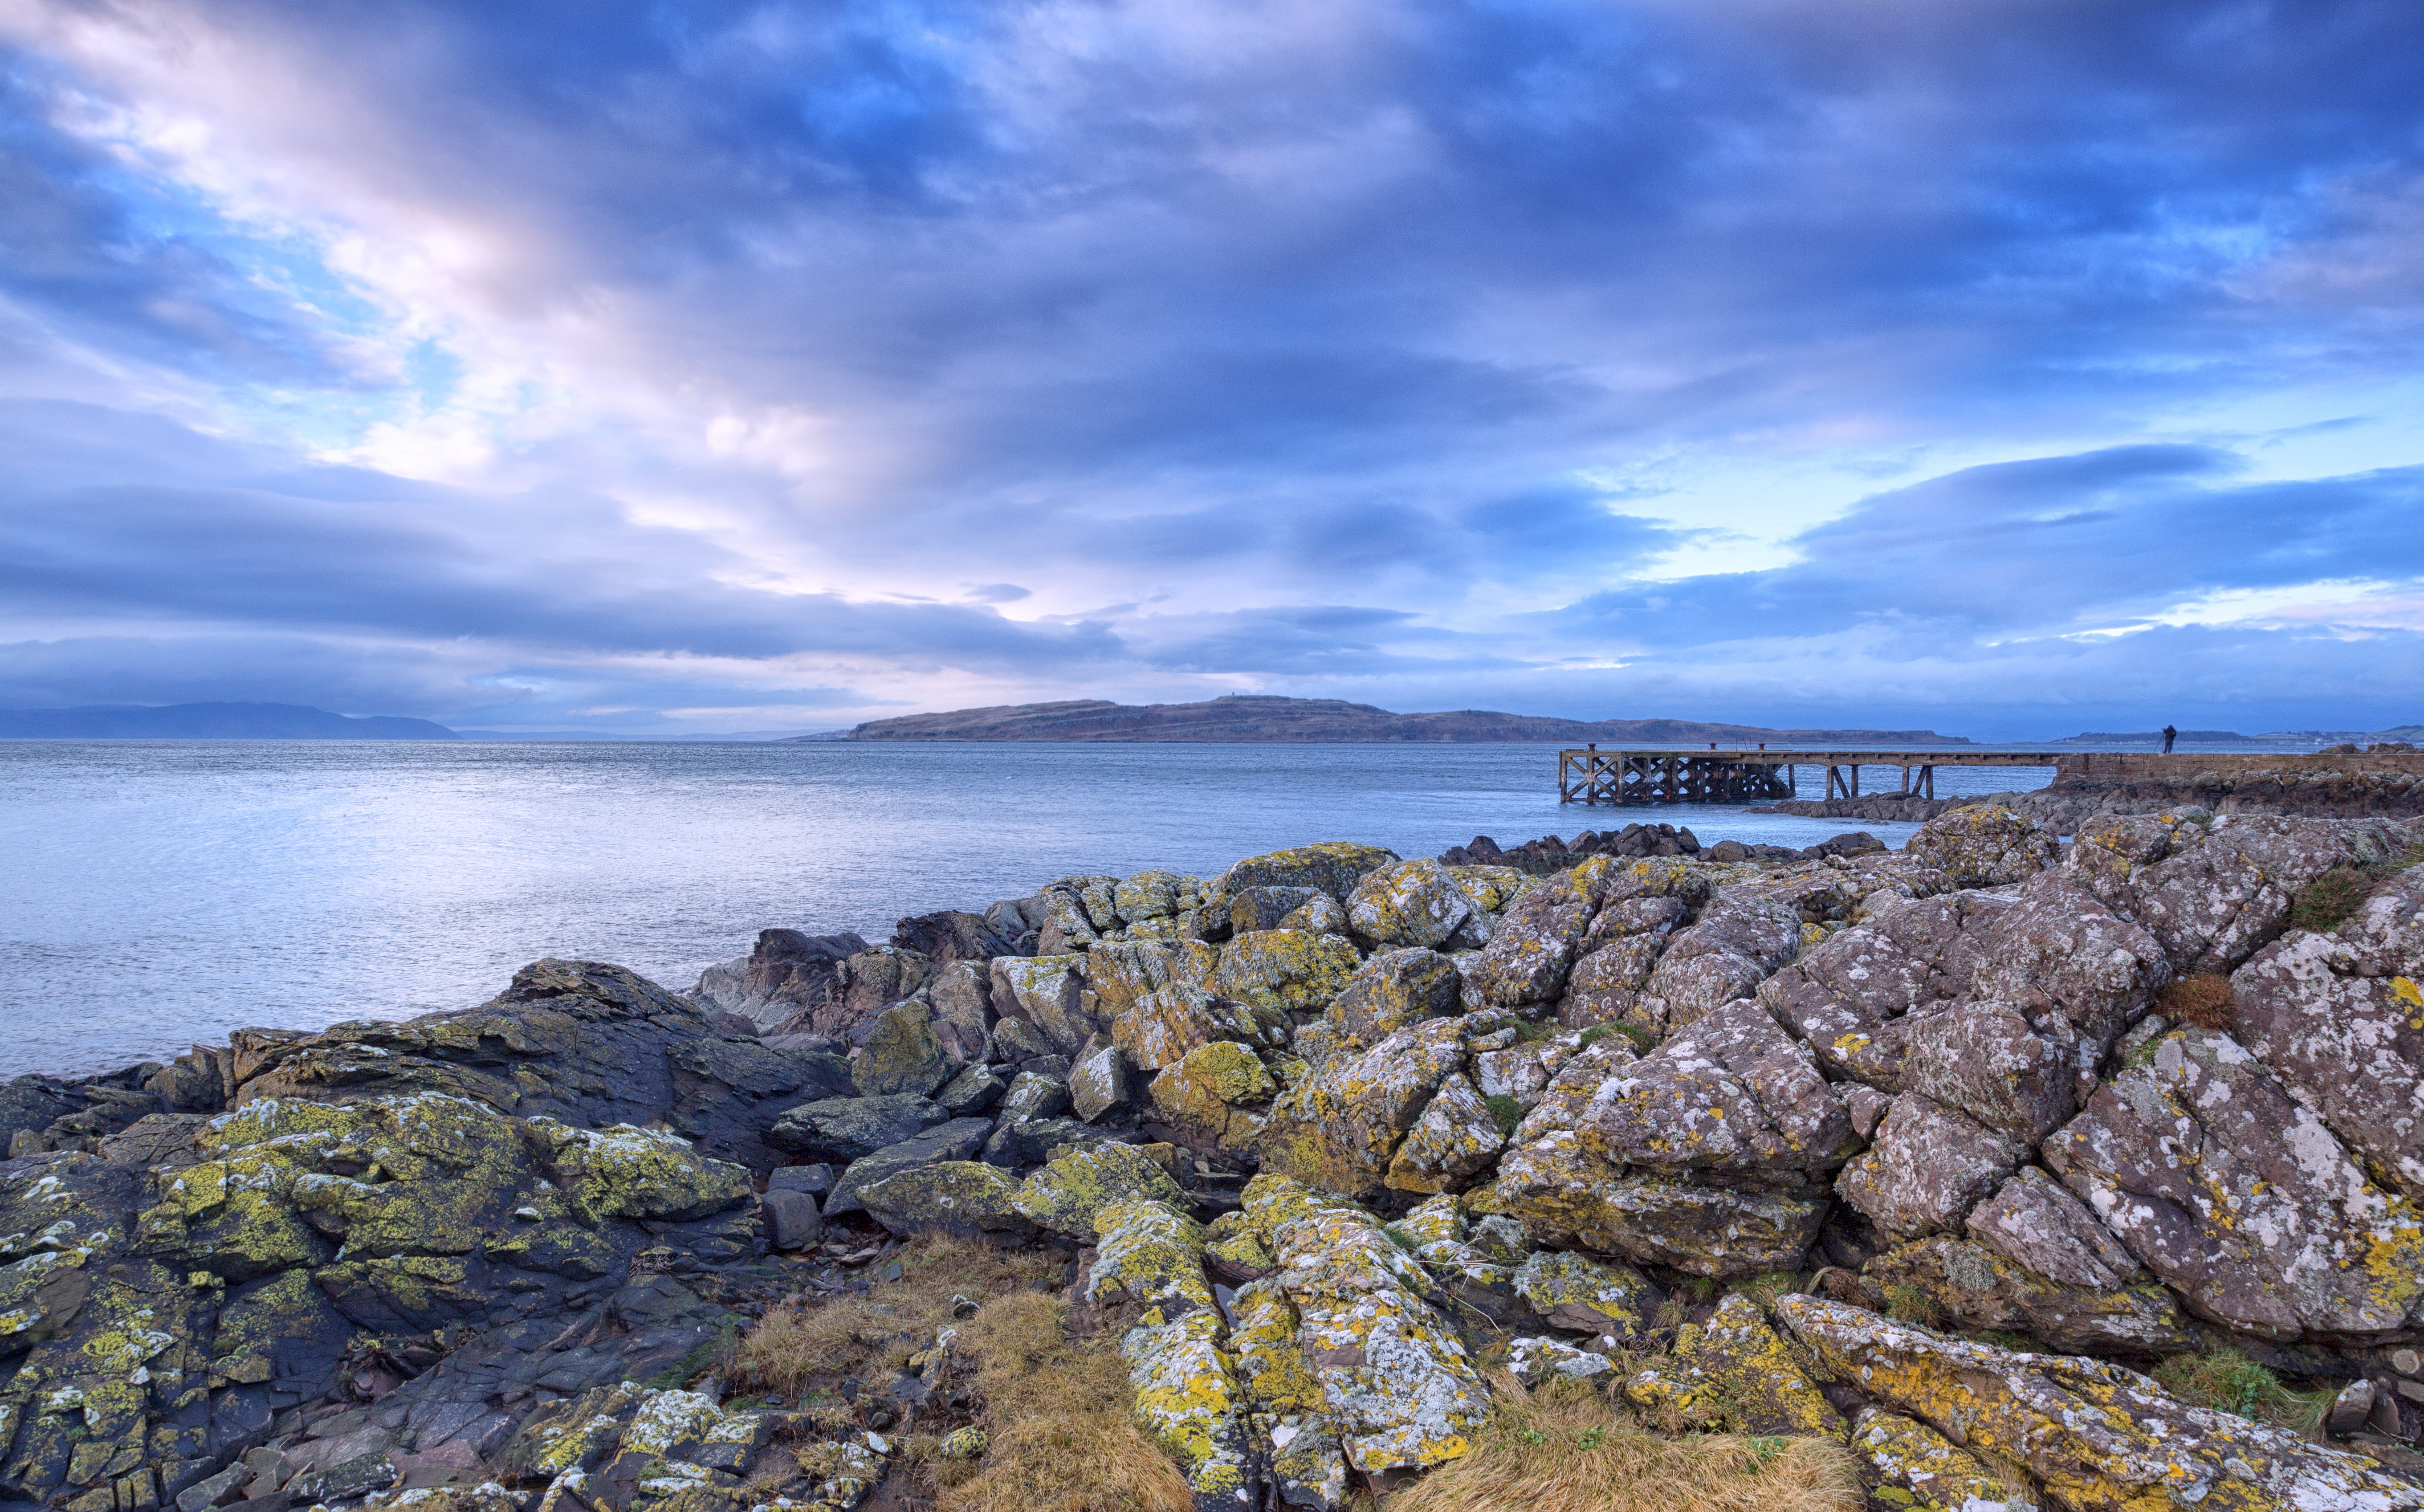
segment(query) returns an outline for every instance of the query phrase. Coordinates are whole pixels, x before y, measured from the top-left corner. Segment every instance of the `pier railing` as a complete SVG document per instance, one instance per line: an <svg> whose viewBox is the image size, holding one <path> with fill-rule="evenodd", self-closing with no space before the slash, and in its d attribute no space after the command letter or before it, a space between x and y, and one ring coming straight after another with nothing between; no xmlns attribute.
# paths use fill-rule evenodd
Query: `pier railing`
<svg viewBox="0 0 2424 1512"><path fill-rule="evenodd" d="M1738 749L1603 751L1594 746L1559 752L1560 802L1626 805L1693 803L1750 803L1792 798L1796 789L1798 765L1824 767L1826 798L1860 797L1862 766L1890 766L1899 769L1901 794L1934 798L1934 772L1938 765L2045 767L2078 758L2076 753L1954 750L1914 752Z"/></svg>

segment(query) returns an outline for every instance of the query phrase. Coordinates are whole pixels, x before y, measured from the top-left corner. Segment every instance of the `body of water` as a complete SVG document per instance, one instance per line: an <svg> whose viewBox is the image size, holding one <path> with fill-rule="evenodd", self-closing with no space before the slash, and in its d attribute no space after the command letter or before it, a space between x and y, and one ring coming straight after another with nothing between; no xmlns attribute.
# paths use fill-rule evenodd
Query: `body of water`
<svg viewBox="0 0 2424 1512"><path fill-rule="evenodd" d="M167 1055L245 1026L300 1027L471 1005L492 996L522 963L548 955L612 961L681 990L707 965L745 952L762 927L854 931L880 944L902 915L1027 895L1061 875L1162 867L1207 875L1248 854L1325 838L1372 842L1417 857L1488 833L1504 845L1649 819L1690 825L1700 837L1802 845L1859 826L1897 847L1913 827L1793 819L1716 806L1597 810L1558 804L1552 746L615 743L612 744L210 741L5 741L0 757L0 1074L93 1072ZM1943 769L1938 796L2040 787L2051 769ZM1818 797L1819 772L1803 770L1802 797Z"/></svg>

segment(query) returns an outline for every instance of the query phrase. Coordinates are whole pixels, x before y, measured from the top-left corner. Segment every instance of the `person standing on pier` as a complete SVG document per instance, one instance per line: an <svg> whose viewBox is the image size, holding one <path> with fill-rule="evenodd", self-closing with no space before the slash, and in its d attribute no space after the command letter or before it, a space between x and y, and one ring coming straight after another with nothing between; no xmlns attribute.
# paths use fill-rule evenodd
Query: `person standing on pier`
<svg viewBox="0 0 2424 1512"><path fill-rule="evenodd" d="M2172 754L2177 734L2177 728L2167 723L2162 731L2162 754Z"/></svg>

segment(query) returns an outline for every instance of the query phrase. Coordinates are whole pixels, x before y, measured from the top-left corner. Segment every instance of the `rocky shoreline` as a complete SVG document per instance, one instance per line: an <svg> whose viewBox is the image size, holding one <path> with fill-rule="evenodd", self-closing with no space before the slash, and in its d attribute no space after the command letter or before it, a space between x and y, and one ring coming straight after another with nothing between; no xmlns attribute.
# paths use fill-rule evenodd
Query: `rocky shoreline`
<svg viewBox="0 0 2424 1512"><path fill-rule="evenodd" d="M1856 834L1804 851L1718 844L1658 824L1502 850L1482 837L1436 862L1336 842L1243 859L1219 876L1072 876L1021 899L903 920L889 942L778 928L680 994L605 963L541 960L479 1009L306 1033L261 1029L97 1079L18 1078L0 1105L0 1494L81 1512L411 1506L434 1512L771 1512L943 1504L991 1459L976 1354L1000 1298L952 1297L941 1322L885 1313L946 1237L1020 1256L1071 1338L1116 1354L1135 1415L1199 1509L1337 1509L1410 1499L1489 1443L1498 1413L1578 1391L1663 1435L1727 1434L1823 1453L1846 1467L1836 1506L2424 1509L2424 821L2173 810L2081 818L2071 841L2013 806L1974 803L1938 814L1900 851ZM769 1343L846 1306L895 1319L850 1367L809 1354L770 1387Z"/></svg>
<svg viewBox="0 0 2424 1512"><path fill-rule="evenodd" d="M2319 769L2308 764L2201 771L2178 778L2120 780L2062 776L2045 789L1938 799L1888 793L1823 800L1791 800L1750 808L1752 812L1881 822L1925 822L1958 808L1985 805L2005 807L2062 835L2071 835L2090 820L2106 816L2152 814L2169 808L2199 807L2217 814L2349 818L2424 816L2424 771ZM2376 751L2412 755L2411 745L2379 744Z"/></svg>

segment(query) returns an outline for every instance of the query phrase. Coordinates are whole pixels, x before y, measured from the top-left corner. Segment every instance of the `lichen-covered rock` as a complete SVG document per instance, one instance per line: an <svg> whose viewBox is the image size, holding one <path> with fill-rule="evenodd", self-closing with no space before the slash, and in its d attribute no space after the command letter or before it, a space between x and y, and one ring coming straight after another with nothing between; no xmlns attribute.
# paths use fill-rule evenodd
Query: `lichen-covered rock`
<svg viewBox="0 0 2424 1512"><path fill-rule="evenodd" d="M1155 1118L1170 1130L1169 1138L1203 1153L1242 1159L1255 1150L1263 1133L1270 1102L1279 1092L1278 1083L1252 1051L1235 1042L1218 1042L1199 1046L1155 1077L1149 1091Z"/></svg>
<svg viewBox="0 0 2424 1512"><path fill-rule="evenodd" d="M2193 1335L2174 1297L2150 1282L2099 1289L2065 1284L2033 1273L1980 1242L1941 1234L1897 1247L1874 1257L1863 1267L1864 1297L1887 1305L1916 1294L1926 1300L1921 1311L1970 1329L2016 1331L2065 1351L2145 1358L2192 1348Z"/></svg>
<svg viewBox="0 0 2424 1512"><path fill-rule="evenodd" d="M1580 1145L1571 1132L1556 1131L1502 1156L1494 1182L1470 1198L1475 1209L1510 1215L1542 1241L1673 1267L1698 1276L1730 1277L1799 1268L1828 1210L1826 1198L1692 1185L1667 1177L1635 1174L1612 1166Z"/></svg>
<svg viewBox="0 0 2424 1512"><path fill-rule="evenodd" d="M1865 1463L1865 1480L1873 1483L1872 1504L1916 1512L2038 1512L2038 1502L2023 1488L2013 1487L1973 1456L1933 1428L1914 1419L1871 1406L1862 1409L1854 1419L1850 1440L1852 1451Z"/></svg>
<svg viewBox="0 0 2424 1512"><path fill-rule="evenodd" d="M1144 940L1101 942L1086 954L1082 970L1086 988L1093 996L1088 1011L1097 1024L1112 1023L1134 1003L1153 993L1182 984L1204 985L1212 976L1217 957L1214 947L1197 940Z"/></svg>
<svg viewBox="0 0 2424 1512"><path fill-rule="evenodd" d="M1012 1240L1032 1233L1033 1224L1015 1201L1022 1188L1018 1180L996 1166L960 1159L901 1170L857 1188L858 1201L868 1214L892 1233L903 1235L937 1232L964 1236Z"/></svg>
<svg viewBox="0 0 2424 1512"><path fill-rule="evenodd" d="M1242 1419L1245 1399L1223 1345L1226 1329L1203 1268L1204 1230L1174 1208L1152 1200L1128 1200L1105 1205L1096 1214L1097 1255L1087 1281L1086 1298L1101 1306L1140 1308L1139 1321L1123 1335L1120 1346L1135 1392L1137 1419L1179 1463L1201 1508L1243 1504L1251 1495L1252 1466Z"/></svg>
<svg viewBox="0 0 2424 1512"><path fill-rule="evenodd" d="M2372 1186L2315 1111L2300 1104L2239 1042L2219 1032L2191 1029L2165 1033L2091 1100L2085 1111L2044 1144L2045 1159L2131 1251L2200 1314L2261 1337L2286 1341L2310 1332L2343 1335L2381 1334L2414 1325L2424 1292L2424 1223L2408 1199Z"/></svg>
<svg viewBox="0 0 2424 1512"><path fill-rule="evenodd" d="M1958 1229L1970 1212L2015 1171L2026 1147L1917 1093L1905 1093L1894 1101L1877 1130L1872 1151L1842 1170L1836 1191L1887 1233L1903 1239Z"/></svg>
<svg viewBox="0 0 2424 1512"><path fill-rule="evenodd" d="M1324 892L1316 892L1281 918L1273 929L1316 934L1348 934L1349 931L1346 911L1339 901Z"/></svg>
<svg viewBox="0 0 2424 1512"><path fill-rule="evenodd" d="M1379 951L1362 964L1323 1012L1322 1025L1330 1030L1332 1050L1351 1052L1366 1048L1402 1027L1459 1011L1461 980L1451 959L1431 950L1417 947Z"/></svg>
<svg viewBox="0 0 2424 1512"><path fill-rule="evenodd" d="M1509 905L1467 979L1467 989L1478 1003L1506 1006L1556 1001L1564 995L1571 968L1609 880L1614 864L1606 856L1594 856L1538 886Z"/></svg>
<svg viewBox="0 0 2424 1512"><path fill-rule="evenodd" d="M900 1142L873 1152L849 1163L821 1205L827 1218L860 1209L860 1190L899 1172L944 1162L966 1161L983 1148L993 1131L993 1122L981 1117L947 1121Z"/></svg>
<svg viewBox="0 0 2424 1512"><path fill-rule="evenodd" d="M1437 861L1419 859L1391 863L1366 874L1345 900L1347 922L1350 930L1379 946L1428 947L1448 940L1475 910L1471 897Z"/></svg>
<svg viewBox="0 0 2424 1512"><path fill-rule="evenodd" d="M1600 1089L1635 1062L1631 1040L1602 1030L1603 1037L1584 1046L1553 1074L1509 1139L1512 1147L1534 1143L1552 1131L1573 1131Z"/></svg>
<svg viewBox="0 0 2424 1512"><path fill-rule="evenodd" d="M1667 938L1656 964L1635 999L1635 1012L1659 1033L1673 1032L1755 993L1762 981L1796 956L1803 946L1801 911L1789 899L1768 896L1750 886L1726 889L1708 904L1697 921Z"/></svg>
<svg viewBox="0 0 2424 1512"><path fill-rule="evenodd" d="M1514 1288L1548 1326L1627 1342L1644 1333L1662 1298L1655 1287L1631 1266L1571 1251L1540 1250L1526 1256L1512 1277Z"/></svg>
<svg viewBox="0 0 2424 1512"><path fill-rule="evenodd" d="M1260 1175L1245 1191L1246 1211L1270 1233L1279 1267L1273 1277L1300 1319L1300 1343L1305 1363L1319 1384L1349 1464L1366 1475L1428 1468L1466 1455L1490 1409L1489 1393L1454 1328L1422 1298L1429 1281L1417 1262L1391 1241L1375 1218L1357 1208L1319 1202L1302 1186Z"/></svg>
<svg viewBox="0 0 2424 1512"><path fill-rule="evenodd" d="M1429 1193L1459 1189L1488 1170L1505 1144L1506 1133L1482 1095L1463 1074L1452 1073L1443 1078L1436 1092L1395 1150L1385 1179L1386 1186L1400 1191Z"/></svg>
<svg viewBox="0 0 2424 1512"><path fill-rule="evenodd" d="M2424 1506L2424 1484L2383 1470L2373 1460L2305 1441L2293 1432L2174 1399L2151 1379L2117 1365L2086 1358L2018 1353L1893 1322L1858 1308L1805 1296L1789 1296L1776 1303L1778 1320L1815 1356L1823 1369L1970 1449L2020 1463L2063 1505L2098 1512L2153 1512L2157 1509L2364 1508L2401 1512Z"/></svg>
<svg viewBox="0 0 2424 1512"><path fill-rule="evenodd" d="M991 1107L1005 1095L1008 1088L992 1067L980 1063L965 1066L933 1095L937 1106L949 1117L977 1116Z"/></svg>
<svg viewBox="0 0 2424 1512"><path fill-rule="evenodd" d="M933 1011L928 1004L911 1000L877 1013L858 1056L851 1061L853 1083L861 1096L906 1095L926 1096L935 1092L960 1067L947 1054L933 1026Z"/></svg>
<svg viewBox="0 0 2424 1512"><path fill-rule="evenodd" d="M1927 822L1905 844L1905 851L1948 875L1958 888L1998 887L2022 881L2054 865L2060 851L2058 836L2001 804L1974 804L1952 810Z"/></svg>
<svg viewBox="0 0 2424 1512"><path fill-rule="evenodd" d="M1536 1387L1556 1377L1591 1380L1615 1374L1616 1364L1604 1354L1583 1349L1562 1340L1546 1335L1517 1336L1508 1342L1507 1368L1526 1387Z"/></svg>
<svg viewBox="0 0 2424 1512"><path fill-rule="evenodd" d="M2021 1142L2033 1143L2076 1112L2081 1055L2065 1024L2048 1036L2017 1004L1988 1000L1957 1002L1906 1016L1876 1036L1879 1046L1891 1043L1890 1055L1855 1056L1849 1067L1875 1086L1921 1095ZM2102 1046L2089 1045L2083 1058L2090 1075L2102 1056Z"/></svg>
<svg viewBox="0 0 2424 1512"><path fill-rule="evenodd" d="M1212 889L1207 903L1233 897L1253 887L1311 887L1343 902L1365 875L1398 860L1395 853L1382 848L1346 842L1322 842L1243 859L1231 866Z"/></svg>
<svg viewBox="0 0 2424 1512"><path fill-rule="evenodd" d="M1257 885L1241 888L1229 898L1226 915L1232 933L1242 933L1275 929L1313 899L1330 896L1316 887Z"/></svg>
<svg viewBox="0 0 2424 1512"><path fill-rule="evenodd" d="M2176 971L2229 973L2286 930L2296 898L2334 866L2376 864L2399 856L2411 841L2406 826L2390 820L2346 820L2230 815L2216 818L2196 808L2142 817L2101 816L2082 823L2065 861L2065 871L2113 910L2145 927L2160 940Z"/></svg>
<svg viewBox="0 0 2424 1512"><path fill-rule="evenodd" d="M398 1023L361 1021L339 1024L313 1034L245 1028L231 1037L229 1054L230 1106L270 1098L347 1102L427 1091L471 1100L516 1117L550 1117L585 1127L665 1124L697 1143L701 1153L764 1170L782 1161L759 1138L770 1119L794 1104L850 1092L849 1066L837 1057L786 1050L714 1031L694 1004L623 968L598 963L546 959L521 968L502 994L480 1008L429 1014Z"/></svg>
<svg viewBox="0 0 2424 1512"><path fill-rule="evenodd" d="M1121 923L1129 928L1157 920L1182 918L1201 906L1202 883L1193 876L1149 868L1121 880L1112 890L1113 906Z"/></svg>
<svg viewBox="0 0 2424 1512"><path fill-rule="evenodd" d="M2329 1126L2378 1181L2415 1199L2424 1196L2424 867L2398 873L2332 934L2297 932L2261 950L2232 976L2234 1036Z"/></svg>
<svg viewBox="0 0 2424 1512"><path fill-rule="evenodd" d="M1058 1055L1075 1055L1104 1027L1095 1017L1081 969L1086 962L1082 953L1065 952L1029 957L996 957L990 963L993 1008L1004 1018L1017 1018L1032 1026Z"/></svg>
<svg viewBox="0 0 2424 1512"><path fill-rule="evenodd" d="M2073 1195L2038 1167L2024 1167L1987 1200L1971 1211L1966 1226L1970 1236L1990 1246L2025 1269L2066 1286L2110 1292L2135 1278L2141 1268L2125 1246Z"/></svg>
<svg viewBox="0 0 2424 1512"><path fill-rule="evenodd" d="M1262 1168L1348 1197L1366 1197L1379 1191L1397 1147L1445 1078L1464 1065L1461 1021L1430 1020L1394 1033L1363 1055L1333 1063L1305 1077L1275 1101L1260 1144Z"/></svg>
<svg viewBox="0 0 2424 1512"><path fill-rule="evenodd" d="M1771 1328L1758 1304L1740 1292L1728 1295L1706 1323L1682 1327L1669 1354L1629 1376L1622 1386L1627 1398L1661 1416L1693 1426L1721 1424L1732 1431L1755 1435L1842 1438L1847 1430L1841 1415L1812 1381L1797 1351Z"/></svg>
<svg viewBox="0 0 2424 1512"><path fill-rule="evenodd" d="M1015 1210L1045 1229L1083 1240L1096 1233L1098 1214L1114 1203L1145 1200L1176 1206L1185 1203L1185 1194L1160 1164L1134 1145L1105 1143L1066 1152L1047 1163L1016 1186Z"/></svg>
<svg viewBox="0 0 2424 1512"><path fill-rule="evenodd" d="M1344 989L1361 963L1353 944L1339 935L1277 929L1235 936L1222 949L1210 987L1218 995L1255 1007L1304 1012L1318 1011Z"/></svg>
<svg viewBox="0 0 2424 1512"><path fill-rule="evenodd" d="M1092 1123L1111 1109L1126 1105L1132 1092L1125 1058L1116 1045L1107 1043L1081 1058L1072 1070L1068 1085L1073 1111L1082 1120Z"/></svg>
<svg viewBox="0 0 2424 1512"><path fill-rule="evenodd" d="M1789 1037L1760 1004L1745 999L1696 1022L1603 1083L1575 1127L1582 1144L1611 1163L1675 1172L1705 1168L1759 1176L1797 1171L1817 1174L1837 1169L1858 1146L1844 1107L1820 1074L1808 1048Z"/></svg>
<svg viewBox="0 0 2424 1512"><path fill-rule="evenodd" d="M1111 1027L1112 1041L1140 1071L1150 1074L1174 1064L1200 1046L1223 1042L1283 1047L1288 1040L1284 1015L1272 1010L1256 1011L1244 1004L1219 995L1194 981L1172 983L1137 997L1121 1010Z"/></svg>

